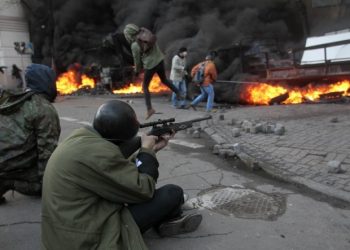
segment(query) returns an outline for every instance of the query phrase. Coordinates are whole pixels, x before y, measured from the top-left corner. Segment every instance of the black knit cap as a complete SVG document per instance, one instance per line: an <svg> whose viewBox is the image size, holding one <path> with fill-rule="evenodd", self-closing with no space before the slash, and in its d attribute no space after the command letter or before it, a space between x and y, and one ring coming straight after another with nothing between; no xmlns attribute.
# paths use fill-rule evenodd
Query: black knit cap
<svg viewBox="0 0 350 250"><path fill-rule="evenodd" d="M179 49L179 53L186 52L187 50L187 48L186 47L182 47Z"/></svg>

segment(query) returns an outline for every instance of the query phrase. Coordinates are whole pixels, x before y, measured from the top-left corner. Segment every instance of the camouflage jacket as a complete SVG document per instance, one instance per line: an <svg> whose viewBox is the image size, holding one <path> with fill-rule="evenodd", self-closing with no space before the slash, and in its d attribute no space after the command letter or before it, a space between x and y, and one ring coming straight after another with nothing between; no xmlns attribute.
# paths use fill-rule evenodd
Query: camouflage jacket
<svg viewBox="0 0 350 250"><path fill-rule="evenodd" d="M41 180L48 160L52 152L56 148L60 133L60 127L58 114L52 104L41 94L37 94L33 92L25 92L3 91L0 94L0 178L17 180L36 181ZM21 173L31 172L30 176L26 176Z"/></svg>

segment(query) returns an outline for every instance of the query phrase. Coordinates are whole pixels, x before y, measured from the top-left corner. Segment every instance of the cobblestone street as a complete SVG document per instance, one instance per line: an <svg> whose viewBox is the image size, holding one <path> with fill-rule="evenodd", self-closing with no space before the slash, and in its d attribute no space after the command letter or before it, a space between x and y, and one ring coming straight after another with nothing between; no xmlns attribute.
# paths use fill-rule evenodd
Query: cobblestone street
<svg viewBox="0 0 350 250"><path fill-rule="evenodd" d="M203 122L201 127L223 148L230 148L248 165L258 165L271 175L293 183L305 185L312 189L331 196L345 200L350 201L350 108L349 104L328 104L308 105L290 105L259 107L238 107L224 111L220 110L214 117L213 121ZM265 122L282 124L285 128L286 132L282 135L259 133L255 131L245 132L241 125L244 120L257 123ZM338 173L329 173L329 162L340 164Z"/></svg>

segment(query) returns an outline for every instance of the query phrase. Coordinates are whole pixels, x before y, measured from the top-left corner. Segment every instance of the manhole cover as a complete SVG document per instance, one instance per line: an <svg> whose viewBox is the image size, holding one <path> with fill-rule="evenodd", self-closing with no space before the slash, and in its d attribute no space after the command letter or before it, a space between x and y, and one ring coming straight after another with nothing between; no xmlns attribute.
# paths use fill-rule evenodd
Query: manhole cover
<svg viewBox="0 0 350 250"><path fill-rule="evenodd" d="M239 218L255 219L274 220L285 212L285 205L286 201L285 197L280 194L267 194L250 189L246 189L239 187L223 187L219 188L213 189L202 192L201 195L188 201L187 203L194 207L199 207L206 208L219 213L227 215L233 215Z"/></svg>

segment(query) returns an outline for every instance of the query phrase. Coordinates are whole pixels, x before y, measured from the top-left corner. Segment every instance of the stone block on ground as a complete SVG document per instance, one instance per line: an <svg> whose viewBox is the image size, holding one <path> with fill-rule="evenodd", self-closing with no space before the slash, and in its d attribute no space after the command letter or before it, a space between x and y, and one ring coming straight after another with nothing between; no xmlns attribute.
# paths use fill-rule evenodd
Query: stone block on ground
<svg viewBox="0 0 350 250"><path fill-rule="evenodd" d="M216 155L220 154L219 153L219 150L222 149L221 145L214 145L212 153Z"/></svg>
<svg viewBox="0 0 350 250"><path fill-rule="evenodd" d="M278 123L278 125L277 123L274 129L274 134L279 135L284 135L286 130L284 126L284 125Z"/></svg>
<svg viewBox="0 0 350 250"><path fill-rule="evenodd" d="M332 123L338 123L339 121L340 120L336 117L333 118L329 121Z"/></svg>
<svg viewBox="0 0 350 250"><path fill-rule="evenodd" d="M217 144L221 145L226 143L226 140L218 134L215 134L211 135L211 137Z"/></svg>
<svg viewBox="0 0 350 250"><path fill-rule="evenodd" d="M237 123L236 118L235 120L234 118L229 121L231 122L228 122L228 125L235 126Z"/></svg>
<svg viewBox="0 0 350 250"><path fill-rule="evenodd" d="M341 161L340 163L340 161L332 160L333 161L329 161L327 165L328 167L328 173L339 174L346 172L342 169Z"/></svg>
<svg viewBox="0 0 350 250"><path fill-rule="evenodd" d="M241 134L241 129L239 128L233 128L232 131L232 136L235 137L239 137Z"/></svg>
<svg viewBox="0 0 350 250"><path fill-rule="evenodd" d="M242 152L242 147L240 143L236 143L234 144L233 145L233 149L234 149L236 153L238 153Z"/></svg>
<svg viewBox="0 0 350 250"><path fill-rule="evenodd" d="M276 127L272 124L268 123L262 123L262 130L261 128L262 133L269 134L273 133L275 128Z"/></svg>
<svg viewBox="0 0 350 250"><path fill-rule="evenodd" d="M236 127L238 128L242 128L243 122L244 121L237 121L235 124Z"/></svg>
<svg viewBox="0 0 350 250"><path fill-rule="evenodd" d="M255 128L253 123L247 120L244 120L242 124L242 129L247 133L251 133L255 132L254 130Z"/></svg>
<svg viewBox="0 0 350 250"><path fill-rule="evenodd" d="M186 134L192 135L195 131L195 129L193 128L188 128L186 132L188 133Z"/></svg>
<svg viewBox="0 0 350 250"><path fill-rule="evenodd" d="M258 123L255 125L255 129L256 133L261 133L262 131L263 126L262 123Z"/></svg>
<svg viewBox="0 0 350 250"><path fill-rule="evenodd" d="M193 132L192 137L197 139L200 138L201 138L201 131L197 129Z"/></svg>
<svg viewBox="0 0 350 250"><path fill-rule="evenodd" d="M231 157L235 157L236 155L235 151L231 149L220 149L219 152L219 156L224 158Z"/></svg>

